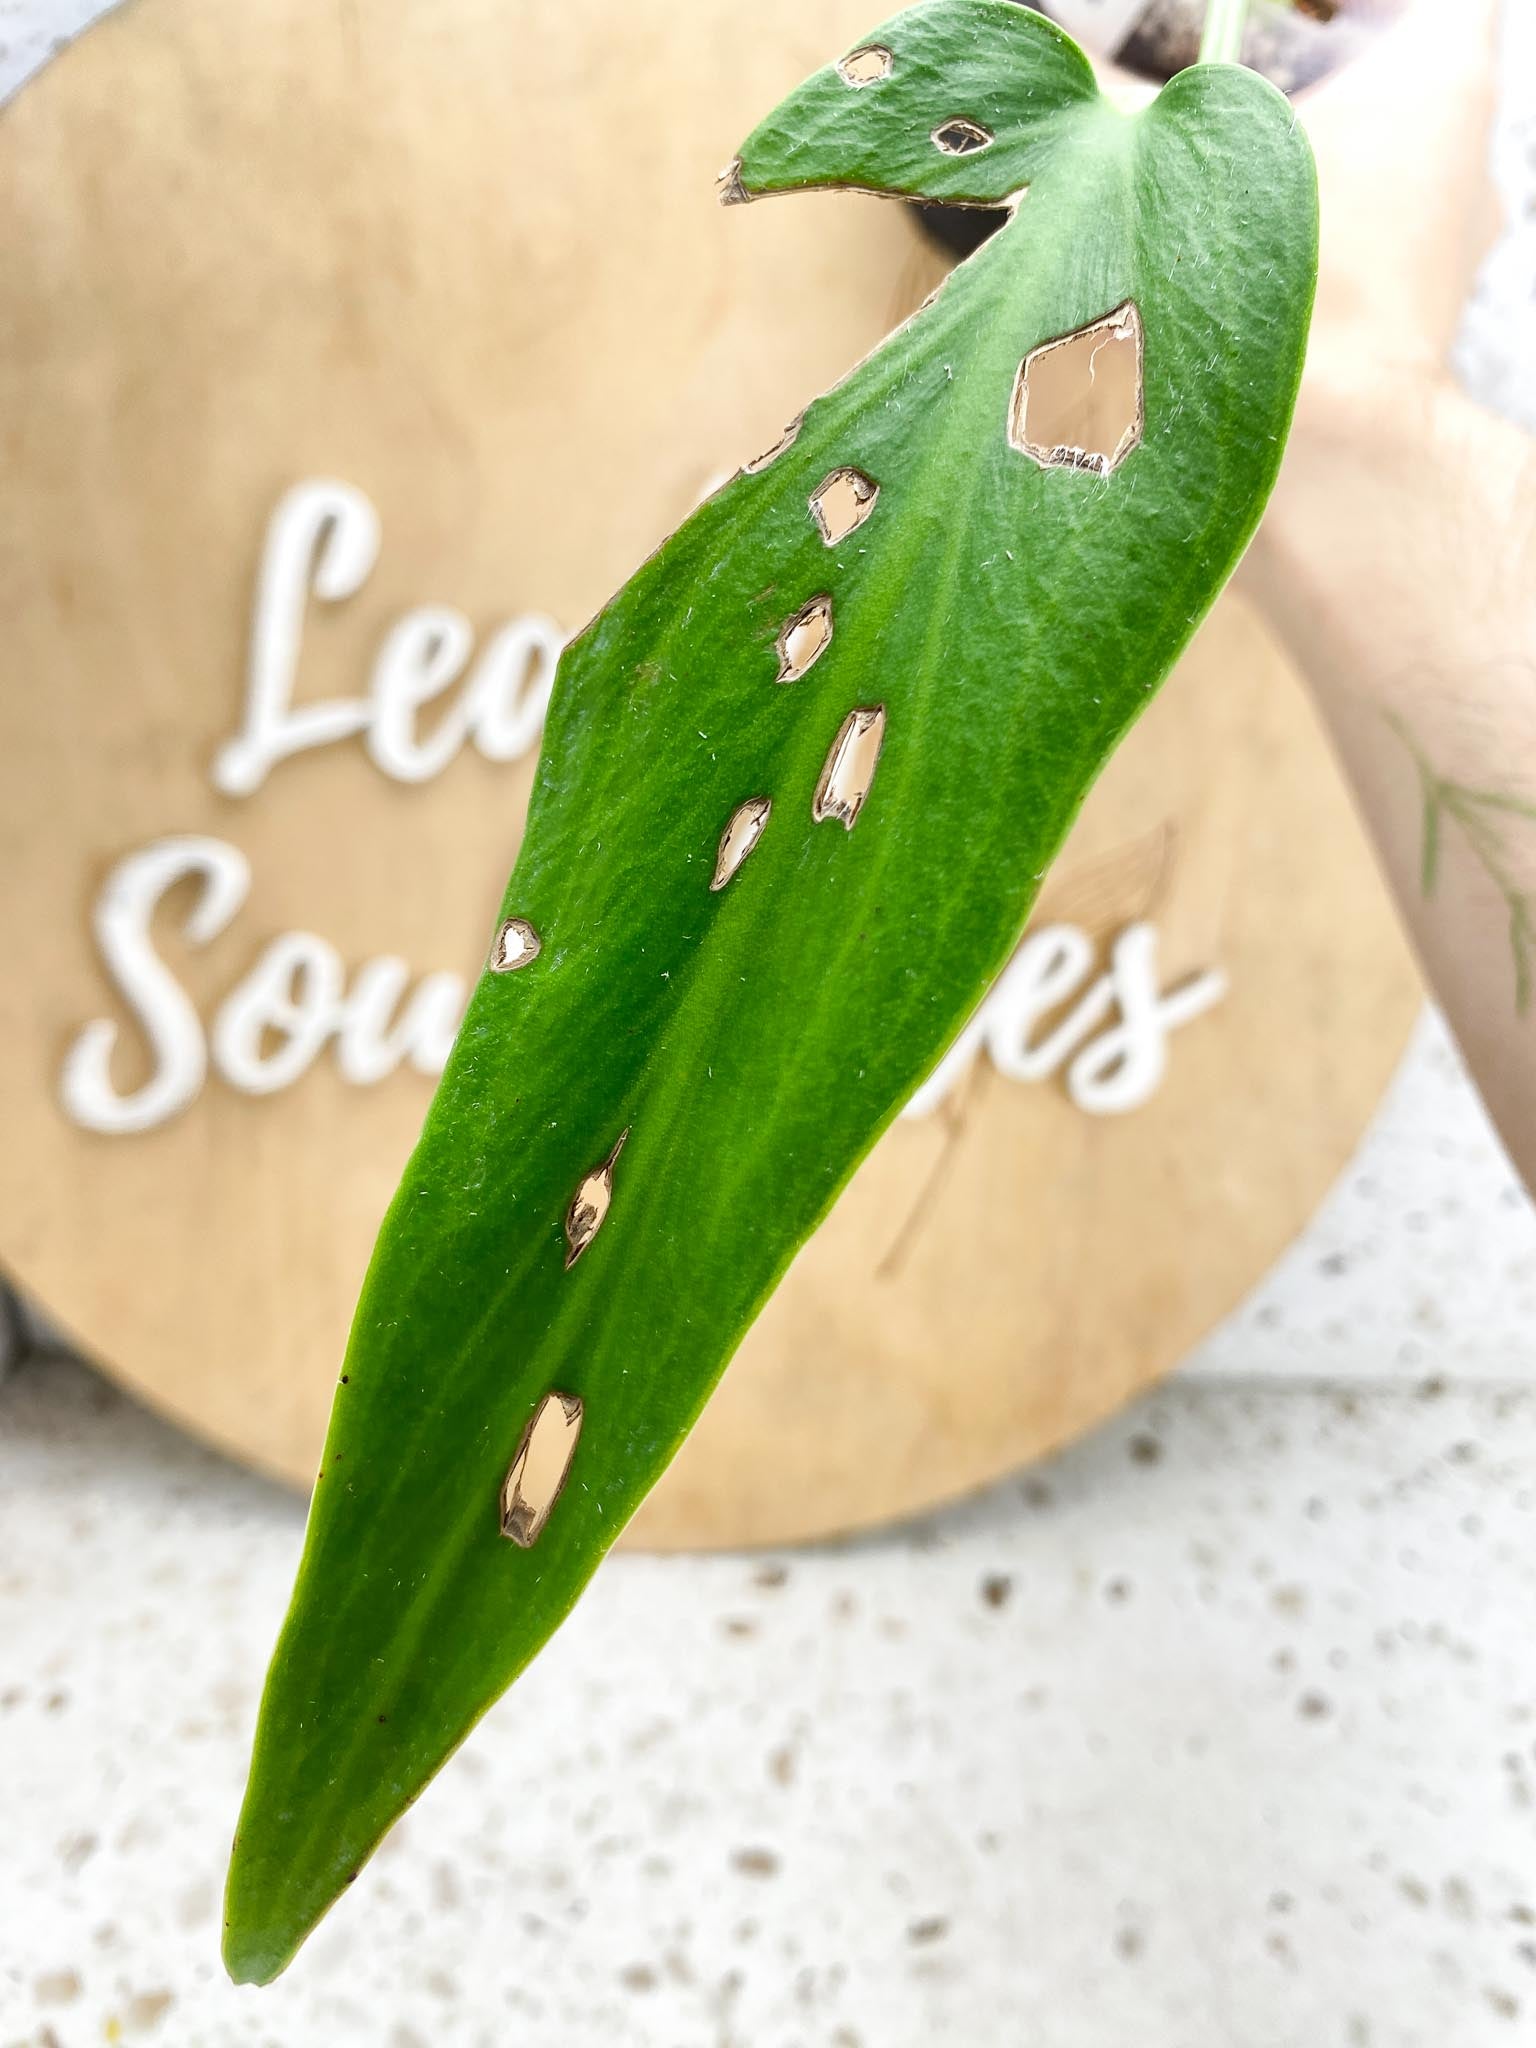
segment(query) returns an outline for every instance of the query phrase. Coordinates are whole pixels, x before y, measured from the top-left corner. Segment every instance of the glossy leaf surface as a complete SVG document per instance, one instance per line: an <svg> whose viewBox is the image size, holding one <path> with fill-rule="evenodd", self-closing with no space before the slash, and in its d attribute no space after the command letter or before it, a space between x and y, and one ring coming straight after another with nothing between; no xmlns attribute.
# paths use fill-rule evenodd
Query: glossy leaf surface
<svg viewBox="0 0 1536 2048"><path fill-rule="evenodd" d="M1219 591L1255 526L1278 466L1302 361L1315 272L1316 200L1310 155L1284 101L1252 73L1213 66L1183 74L1135 118L1111 108L1070 40L1012 0L931 0L873 32L888 75L852 86L835 66L815 76L747 142L727 197L831 185L1015 207L1010 220L911 323L806 414L782 452L728 484L643 568L564 655L525 841L503 908L516 925L484 979L380 1239L356 1316L292 1608L272 1666L230 1881L225 1952L237 1978L274 1976L396 1818L552 1632L685 1434L749 1322L863 1155L941 1055L1015 945L1040 881L1091 783ZM1145 351L1134 443L1112 471L1039 463L1017 445L1019 369L1033 351L1102 321L1104 341ZM532 1420L552 1395L582 1406L563 1488L530 1548L502 1534L503 1488Z"/></svg>

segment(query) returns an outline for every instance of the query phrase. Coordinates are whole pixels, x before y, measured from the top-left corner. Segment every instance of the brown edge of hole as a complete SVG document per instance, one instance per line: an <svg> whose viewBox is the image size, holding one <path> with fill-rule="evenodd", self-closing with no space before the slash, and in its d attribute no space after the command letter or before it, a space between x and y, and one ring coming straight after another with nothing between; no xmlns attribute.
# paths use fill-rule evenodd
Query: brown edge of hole
<svg viewBox="0 0 1536 2048"><path fill-rule="evenodd" d="M539 957L543 944L541 935L527 919L515 917L506 919L498 926L492 945L488 963L488 971L497 974L506 974L520 971ZM524 941L520 956L512 961L504 959L507 938L515 931Z"/></svg>
<svg viewBox="0 0 1536 2048"><path fill-rule="evenodd" d="M879 483L855 466L844 465L829 473L809 497L809 508L826 546L835 547L860 528L873 514L881 489ZM853 501L849 518L835 527L828 515L826 501L830 493L843 484L847 486Z"/></svg>
<svg viewBox="0 0 1536 2048"><path fill-rule="evenodd" d="M757 475L770 467L795 444L802 427L804 418L802 414L796 416L784 429L776 441L769 446L761 455L743 464L742 473L746 475Z"/></svg>
<svg viewBox="0 0 1536 2048"><path fill-rule="evenodd" d="M824 762L813 799L812 822L838 822L851 832L871 791L883 749L886 730L886 710L884 704L854 707L842 721ZM862 778L845 791L834 788L852 750L867 745L872 736L873 744Z"/></svg>
<svg viewBox="0 0 1536 2048"><path fill-rule="evenodd" d="M735 808L722 833L718 845L714 874L710 884L711 893L719 893L735 878L757 847L771 817L773 801L764 795L745 800ZM739 838L743 844L734 843Z"/></svg>
<svg viewBox="0 0 1536 2048"><path fill-rule="evenodd" d="M776 681L781 684L793 684L803 679L828 650L835 633L834 607L830 593L822 592L811 599L786 621L781 628L775 644L779 665ZM818 618L823 622L824 628L811 651L802 660L792 652L794 640Z"/></svg>
<svg viewBox="0 0 1536 2048"><path fill-rule="evenodd" d="M607 1218L612 1201L614 1169L630 1134L630 1127L625 1127L606 1159L583 1175L567 1208L563 1226L566 1240L565 1271L571 1270L596 1238ZM583 1197L590 1190L602 1192L603 1199L589 1224L582 1220Z"/></svg>
<svg viewBox="0 0 1536 2048"><path fill-rule="evenodd" d="M499 1500L501 1534L521 1549L532 1549L548 1523L568 1481L584 1422L584 1402L581 1397L552 1391L544 1396L524 1427L502 1485ZM564 1467L543 1505L529 1502L522 1496L518 1470L525 1464L536 1433L552 1403L559 1403L568 1435Z"/></svg>
<svg viewBox="0 0 1536 2048"><path fill-rule="evenodd" d="M1129 298L1101 317L1037 345L1024 356L1017 372L1009 406L1008 437L1011 446L1043 470L1070 470L1106 478L1114 473L1143 442L1145 434L1145 330L1136 301ZM1081 343L1102 329L1108 341L1133 339L1135 348L1135 408L1113 451L1088 450L1065 443L1046 444L1029 440L1026 428L1031 368L1054 353Z"/></svg>
<svg viewBox="0 0 1536 2048"><path fill-rule="evenodd" d="M870 43L861 45L847 53L834 67L841 82L852 90L863 90L889 79L894 74L895 62L893 50L882 44Z"/></svg>
<svg viewBox="0 0 1536 2048"><path fill-rule="evenodd" d="M957 158L969 157L982 153L996 142L996 136L992 131L967 116L952 116L939 123L930 134L933 146L946 156ZM945 140L949 135L961 139L954 143Z"/></svg>

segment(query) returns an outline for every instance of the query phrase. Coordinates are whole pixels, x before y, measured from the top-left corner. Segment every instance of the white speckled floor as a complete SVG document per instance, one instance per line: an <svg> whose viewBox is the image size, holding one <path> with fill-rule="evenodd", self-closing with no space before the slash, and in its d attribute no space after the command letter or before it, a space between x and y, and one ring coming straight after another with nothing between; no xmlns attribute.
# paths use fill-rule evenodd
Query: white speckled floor
<svg viewBox="0 0 1536 2048"><path fill-rule="evenodd" d="M143 2034L204 2047L501 2044L519 2021L538 2042L713 2048L897 2048L930 2040L1171 2048L1514 2048L1536 2020L1536 1728L1529 1618L1536 1605L1536 1390L1178 1384L1047 1469L891 1540L769 1560L615 1560L529 1678L415 1811L287 1981L263 1995L227 1986L216 1961L218 1887L259 1680L301 1534L297 1506L183 1441L75 1367L26 1376L10 1395L0 1533L6 1843L0 1890L0 2039L67 2047Z"/></svg>
<svg viewBox="0 0 1536 2048"><path fill-rule="evenodd" d="M199 2048L486 2048L517 2038L565 2048L992 2048L1514 2048L1536 2036L1536 1214L1514 1183L1437 1024L1428 1019L1375 1131L1302 1243L1169 1389L1048 1468L885 1540L769 1560L614 1560L549 1653L411 1816L289 1978L268 1994L233 1991L217 1966L218 1891L263 1664L294 1565L302 1520L296 1503L182 1440L74 1364L37 1362L0 1393L0 2048L91 2048L105 2040ZM1500 160L1525 222L1499 255L1467 335L1467 369L1488 396L1536 420L1536 9L1514 0ZM0 96L100 6L92 0L0 0Z"/></svg>

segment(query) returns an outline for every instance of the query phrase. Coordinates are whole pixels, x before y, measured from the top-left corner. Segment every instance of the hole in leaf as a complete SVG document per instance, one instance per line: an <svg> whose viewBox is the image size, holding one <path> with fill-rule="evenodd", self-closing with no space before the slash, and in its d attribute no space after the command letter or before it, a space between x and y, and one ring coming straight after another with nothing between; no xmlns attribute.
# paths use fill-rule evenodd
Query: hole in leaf
<svg viewBox="0 0 1536 2048"><path fill-rule="evenodd" d="M793 445L801 429L803 416L792 421L774 443L758 457L742 466L745 474L754 475L766 469Z"/></svg>
<svg viewBox="0 0 1536 2048"><path fill-rule="evenodd" d="M858 48L846 55L837 65L838 74L846 85L854 89L863 89L889 78L894 71L894 58L890 48L872 44Z"/></svg>
<svg viewBox="0 0 1536 2048"><path fill-rule="evenodd" d="M860 527L872 515L879 492L879 485L861 471L851 467L836 470L827 477L810 499L810 508L826 545L835 546Z"/></svg>
<svg viewBox="0 0 1536 2048"><path fill-rule="evenodd" d="M534 926L525 919L513 918L503 922L496 935L489 960L490 971L497 973L513 972L531 963L542 951L542 940Z"/></svg>
<svg viewBox="0 0 1536 2048"><path fill-rule="evenodd" d="M524 1430L503 1486L501 1502L501 1533L522 1548L531 1548L545 1527L567 1480L582 1427L584 1406L580 1397L558 1393L547 1394Z"/></svg>
<svg viewBox="0 0 1536 2048"><path fill-rule="evenodd" d="M1020 366L1011 406L1009 436L1012 445L1044 468L1073 468L1108 477L1141 442L1144 428L1143 331L1137 306L1128 301L1106 317L1032 351Z"/></svg>
<svg viewBox="0 0 1536 2048"><path fill-rule="evenodd" d="M872 785L884 737L886 719L884 706L855 708L845 719L827 756L813 800L813 821L837 820L851 831Z"/></svg>
<svg viewBox="0 0 1536 2048"><path fill-rule="evenodd" d="M960 157L976 154L992 145L995 139L991 131L966 117L955 117L943 123L933 131L932 140L936 148L946 155Z"/></svg>
<svg viewBox="0 0 1536 2048"><path fill-rule="evenodd" d="M732 815L720 839L711 890L717 892L723 889L739 870L756 846L770 818L772 806L770 798L755 797L741 804Z"/></svg>
<svg viewBox="0 0 1536 2048"><path fill-rule="evenodd" d="M782 684L793 683L801 679L825 652L833 637L833 610L831 596L823 594L813 599L785 623L777 639L779 670L776 680Z"/></svg>
<svg viewBox="0 0 1536 2048"><path fill-rule="evenodd" d="M606 1218L612 1201L614 1168L630 1133L627 1128L620 1136L606 1160L586 1175L579 1185L567 1211L564 1228L567 1242L566 1269L573 1267L595 1237Z"/></svg>

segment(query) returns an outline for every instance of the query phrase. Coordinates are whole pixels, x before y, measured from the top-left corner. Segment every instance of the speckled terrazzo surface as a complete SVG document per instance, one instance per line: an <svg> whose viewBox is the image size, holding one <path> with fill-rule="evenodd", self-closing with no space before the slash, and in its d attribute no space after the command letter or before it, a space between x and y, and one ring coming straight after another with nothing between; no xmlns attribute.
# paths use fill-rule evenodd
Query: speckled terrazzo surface
<svg viewBox="0 0 1536 2048"><path fill-rule="evenodd" d="M74 1367L26 1376L10 1397L3 1532L5 1846L0 1874L0 2040L44 2044L157 2038L211 2048L645 2043L672 2048L901 2048L922 2042L1171 2048L1515 2048L1536 2017L1536 1725L1529 1620L1536 1603L1536 1389L1175 1386L1052 1466L895 1539L776 1559L617 1560L553 1647L410 1817L288 1979L266 1994L231 1989L216 1964L217 1890L261 1669L297 1552L296 1507L168 1432Z"/></svg>
<svg viewBox="0 0 1536 2048"><path fill-rule="evenodd" d="M39 1360L0 1393L0 2048L83 2048L117 2041L187 2048L616 2048L1129 2048L1512 2048L1536 2038L1536 1230L1438 1025L1428 1019L1363 1151L1300 1245L1168 1389L1047 1468L885 1540L773 1559L614 1560L557 1642L415 1811L287 1980L265 1995L231 1989L217 1967L218 1890L261 1674L302 1534L298 1505L176 1436L77 1365ZM1499 160L1519 215L1469 323L1463 360L1479 390L1536 425L1536 7L1514 0ZM0 0L0 96L100 8L87 0Z"/></svg>

